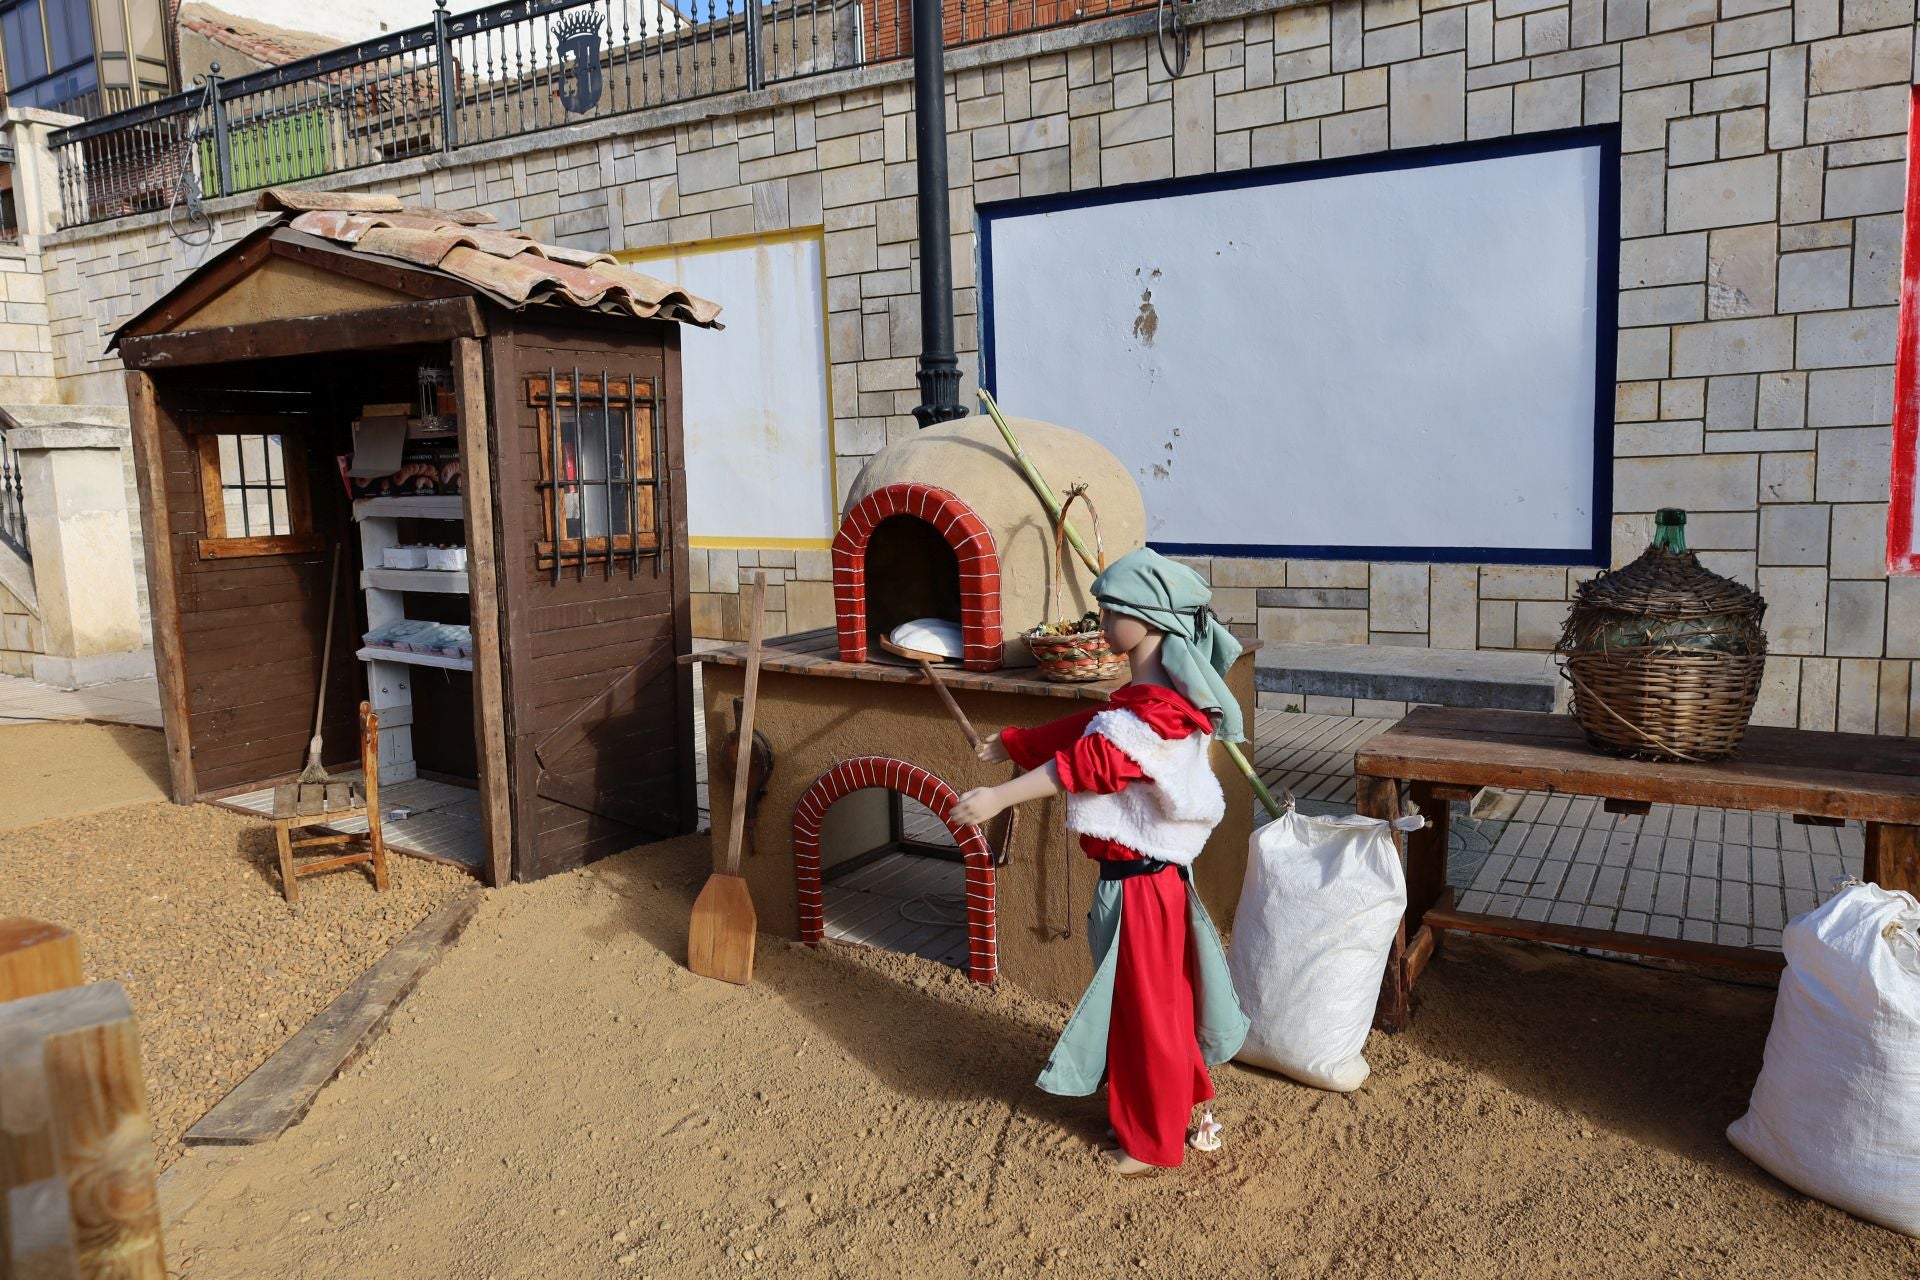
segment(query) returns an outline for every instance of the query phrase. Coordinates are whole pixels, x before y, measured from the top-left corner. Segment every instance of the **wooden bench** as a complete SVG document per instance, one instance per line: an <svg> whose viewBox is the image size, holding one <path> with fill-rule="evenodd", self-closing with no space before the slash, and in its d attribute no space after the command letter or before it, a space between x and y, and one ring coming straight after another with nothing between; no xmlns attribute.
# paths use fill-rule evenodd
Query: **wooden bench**
<svg viewBox="0 0 1920 1280"><path fill-rule="evenodd" d="M1755 726L1749 729L1739 755L1730 761L1696 764L1642 762L1603 755L1590 748L1572 717L1517 711L1419 708L1360 748L1355 759L1357 808L1363 815L1390 819L1401 812L1402 792L1432 823L1404 838L1409 906L1390 956L1375 1024L1385 1031L1399 1031L1408 1023L1410 991L1445 930L1466 931L1759 971L1776 971L1783 964L1779 952L1512 918L1457 909L1447 883L1448 801L1470 798L1483 787L1549 791L1603 798L1610 813L1646 813L1652 804L1694 805L1790 814L1802 822L1836 825L1851 820L1866 823L1864 879L1890 889L1920 892L1920 740Z"/></svg>

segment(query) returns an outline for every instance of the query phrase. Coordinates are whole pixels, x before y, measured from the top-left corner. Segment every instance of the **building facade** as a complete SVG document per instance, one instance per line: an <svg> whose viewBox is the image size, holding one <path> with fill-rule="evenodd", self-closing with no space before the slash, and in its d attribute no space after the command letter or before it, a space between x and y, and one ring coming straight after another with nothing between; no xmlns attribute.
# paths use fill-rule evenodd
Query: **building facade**
<svg viewBox="0 0 1920 1280"><path fill-rule="evenodd" d="M1920 723L1920 579L1887 577L1885 537L1915 32L1913 0L1352 0L1315 4L1201 0L1184 74L1172 75L1147 12L957 49L949 57L948 135L959 341L969 402L980 373L979 211L1007 200L1165 184L1223 174L1589 128L1617 141L1618 279L1609 441L1611 560L1622 564L1647 543L1656 507L1686 507L1690 542L1710 566L1757 586L1768 599L1772 650L1761 721L1902 735ZM322 180L488 212L544 241L623 253L807 232L819 236L834 482L843 496L867 456L912 431L919 329L910 68L896 61L397 162ZM1532 650L1551 648L1573 590L1596 566L1208 555L1195 558L1235 630L1269 639ZM254 222L248 196L212 202L212 237L188 244L157 214L52 232L42 247L50 340L62 400L111 403L123 394L106 342L113 329ZM771 632L808 630L832 622L829 556L821 546L702 545L693 552L696 634L717 639L742 635L741 569L768 569Z"/></svg>

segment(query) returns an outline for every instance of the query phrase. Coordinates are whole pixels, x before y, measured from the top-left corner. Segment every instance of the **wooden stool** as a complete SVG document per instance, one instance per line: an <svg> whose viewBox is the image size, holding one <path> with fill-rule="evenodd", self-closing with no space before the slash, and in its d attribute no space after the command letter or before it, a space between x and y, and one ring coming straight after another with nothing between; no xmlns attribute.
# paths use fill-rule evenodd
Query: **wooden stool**
<svg viewBox="0 0 1920 1280"><path fill-rule="evenodd" d="M378 798L378 719L364 700L360 705L362 782L335 781L323 784L286 783L275 786L272 814L285 899L290 903L298 901L297 878L360 863L371 863L376 892L388 888L386 857ZM369 826L365 834L332 834L293 839L295 829L334 824L363 816ZM294 861L295 849L360 845L356 851L297 866Z"/></svg>

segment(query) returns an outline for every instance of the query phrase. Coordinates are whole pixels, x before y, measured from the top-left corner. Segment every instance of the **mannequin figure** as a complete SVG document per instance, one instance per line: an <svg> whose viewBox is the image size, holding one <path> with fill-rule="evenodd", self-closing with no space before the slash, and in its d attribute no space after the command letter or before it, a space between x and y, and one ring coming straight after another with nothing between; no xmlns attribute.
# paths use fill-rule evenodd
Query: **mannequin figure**
<svg viewBox="0 0 1920 1280"><path fill-rule="evenodd" d="M1006 783L965 792L952 814L959 823L982 824L1014 804L1065 793L1069 826L1102 873L1087 925L1095 973L1037 1084L1057 1096L1087 1096L1106 1083L1114 1145L1105 1151L1116 1170L1127 1177L1181 1164L1193 1107L1214 1097L1207 1067L1230 1059L1243 1042L1249 1024L1235 997L1217 933L1191 884L1189 867L1225 813L1225 798L1207 760L1214 735L1243 741L1240 710L1222 678L1242 648L1208 610L1209 589L1194 571L1144 548L1117 561L1093 583L1108 644L1128 659L1131 677L1106 706L1031 729L1006 728L979 748L985 762L1012 761L1026 771Z"/></svg>

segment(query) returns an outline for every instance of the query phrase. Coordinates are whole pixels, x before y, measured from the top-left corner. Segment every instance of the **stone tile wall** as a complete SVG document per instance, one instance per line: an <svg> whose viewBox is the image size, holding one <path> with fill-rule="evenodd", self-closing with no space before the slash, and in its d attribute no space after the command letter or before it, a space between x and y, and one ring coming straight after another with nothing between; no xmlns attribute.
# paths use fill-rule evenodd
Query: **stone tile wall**
<svg viewBox="0 0 1920 1280"><path fill-rule="evenodd" d="M31 676L33 657L44 651L39 619L13 592L0 584L0 675Z"/></svg>
<svg viewBox="0 0 1920 1280"><path fill-rule="evenodd" d="M1920 580L1886 580L1883 550L1909 87L1914 80L1914 0L1346 0L1317 4L1205 0L1188 74L1171 80L1153 46L1150 14L953 51L947 114L959 337L971 399L976 345L973 210L990 201L1578 126L1618 124L1622 144L1619 367L1616 391L1614 561L1620 564L1646 544L1656 506L1687 507L1690 542L1713 567L1757 585L1769 598L1773 651L1761 720L1899 734L1920 723ZM346 183L442 204L481 207L547 241L612 250L813 226L825 228L839 477L849 486L866 456L912 431L918 334L909 69L897 63L345 176ZM1583 569L1220 559L1198 561L1235 628L1270 639L1541 650L1551 646ZM117 399L118 377L102 355L110 330L254 222L236 200L217 203L214 243L184 247L156 217L60 233L47 242L52 332L63 388ZM695 551L697 633L741 635L740 569L768 569L773 632L831 625L830 569L824 552Z"/></svg>

